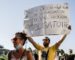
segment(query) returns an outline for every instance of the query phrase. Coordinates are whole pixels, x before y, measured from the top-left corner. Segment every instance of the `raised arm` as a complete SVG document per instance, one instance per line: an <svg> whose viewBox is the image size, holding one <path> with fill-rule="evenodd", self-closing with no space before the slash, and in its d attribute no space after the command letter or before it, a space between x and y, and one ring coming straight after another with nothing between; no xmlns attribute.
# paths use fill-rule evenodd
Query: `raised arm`
<svg viewBox="0 0 75 60"><path fill-rule="evenodd" d="M28 29L24 29L23 32L24 33L25 33L29 41L30 42L31 42L34 47L39 50L42 50L43 48L43 47L36 43L30 35L28 31L26 30Z"/></svg>
<svg viewBox="0 0 75 60"><path fill-rule="evenodd" d="M60 45L65 39L67 35L68 34L64 34L62 38L56 43L56 44L57 49Z"/></svg>
<svg viewBox="0 0 75 60"><path fill-rule="evenodd" d="M68 30L63 36L56 44L57 49L64 40L65 40L66 36L70 33L71 29L71 25L69 25L68 28Z"/></svg>
<svg viewBox="0 0 75 60"><path fill-rule="evenodd" d="M34 38L28 37L28 39L33 45L36 49L41 50L43 49L43 47L36 43L33 39Z"/></svg>

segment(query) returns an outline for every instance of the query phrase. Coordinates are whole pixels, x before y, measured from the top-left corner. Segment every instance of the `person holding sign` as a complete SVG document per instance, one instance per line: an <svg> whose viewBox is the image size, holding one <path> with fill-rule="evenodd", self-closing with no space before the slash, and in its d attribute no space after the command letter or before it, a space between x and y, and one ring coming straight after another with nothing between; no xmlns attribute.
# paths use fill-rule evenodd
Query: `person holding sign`
<svg viewBox="0 0 75 60"><path fill-rule="evenodd" d="M56 53L58 49L61 44L65 39L68 33L65 33L61 39L56 43L52 46L50 47L49 48L50 40L48 37L45 37L45 39L43 39L43 46L39 45L29 36L27 36L28 40L32 43L34 47L42 52L42 56L41 54L42 60L54 60L56 55ZM69 26L68 29L71 30L71 26Z"/></svg>

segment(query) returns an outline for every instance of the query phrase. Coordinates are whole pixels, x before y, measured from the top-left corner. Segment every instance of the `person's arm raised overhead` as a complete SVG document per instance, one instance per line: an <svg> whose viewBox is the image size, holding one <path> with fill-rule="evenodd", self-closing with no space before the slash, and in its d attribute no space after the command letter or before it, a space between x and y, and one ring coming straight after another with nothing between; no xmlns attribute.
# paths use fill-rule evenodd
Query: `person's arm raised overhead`
<svg viewBox="0 0 75 60"><path fill-rule="evenodd" d="M56 44L57 48L59 47L61 43L65 40L66 36L70 33L71 29L71 26L69 24L68 29L69 29L68 32L66 32L63 36Z"/></svg>
<svg viewBox="0 0 75 60"><path fill-rule="evenodd" d="M57 49L60 45L65 39L67 35L68 34L64 34L62 38L56 43L56 44Z"/></svg>
<svg viewBox="0 0 75 60"><path fill-rule="evenodd" d="M36 49L41 50L43 49L43 47L35 42L33 39L34 38L28 37L27 36L28 39L33 45Z"/></svg>
<svg viewBox="0 0 75 60"><path fill-rule="evenodd" d="M43 48L44 47L35 42L26 29L24 32L26 34L29 41L30 42L31 42L34 47L39 50L42 50Z"/></svg>

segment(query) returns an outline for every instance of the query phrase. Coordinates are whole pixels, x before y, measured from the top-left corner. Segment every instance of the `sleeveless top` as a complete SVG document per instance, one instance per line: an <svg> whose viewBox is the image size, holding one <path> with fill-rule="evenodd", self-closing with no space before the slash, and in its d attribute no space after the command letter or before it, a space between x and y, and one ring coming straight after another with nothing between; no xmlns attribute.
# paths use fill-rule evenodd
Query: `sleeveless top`
<svg viewBox="0 0 75 60"><path fill-rule="evenodd" d="M11 55L11 60L27 60L27 56L24 56L21 58L16 59L14 55Z"/></svg>
<svg viewBox="0 0 75 60"><path fill-rule="evenodd" d="M20 58L16 58L13 53L15 51L10 51L8 55L8 60L27 60L27 56L26 53L27 55L27 51L24 51L21 57ZM24 54L25 52L26 54Z"/></svg>

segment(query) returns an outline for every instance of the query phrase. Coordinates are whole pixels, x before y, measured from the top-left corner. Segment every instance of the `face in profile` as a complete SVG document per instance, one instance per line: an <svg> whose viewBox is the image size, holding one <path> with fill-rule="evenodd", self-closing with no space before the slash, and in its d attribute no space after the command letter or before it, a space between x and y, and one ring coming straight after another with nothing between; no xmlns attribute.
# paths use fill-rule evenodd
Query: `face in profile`
<svg viewBox="0 0 75 60"><path fill-rule="evenodd" d="M20 45L21 46L23 46L23 40L20 38L15 37L15 38L12 39L13 43L13 44L15 48Z"/></svg>
<svg viewBox="0 0 75 60"><path fill-rule="evenodd" d="M26 34L21 32L18 32L14 35L16 36L12 39L14 47L18 49L21 48L22 48L22 47L25 43L25 42L27 39Z"/></svg>

